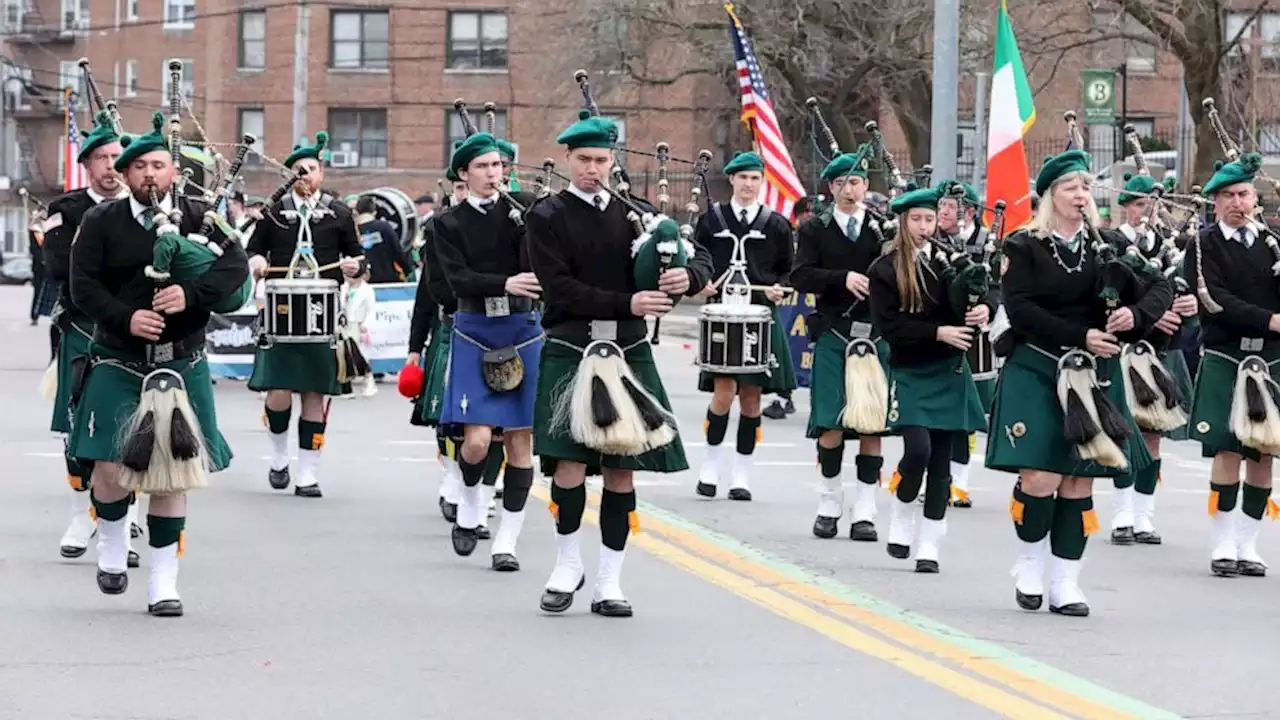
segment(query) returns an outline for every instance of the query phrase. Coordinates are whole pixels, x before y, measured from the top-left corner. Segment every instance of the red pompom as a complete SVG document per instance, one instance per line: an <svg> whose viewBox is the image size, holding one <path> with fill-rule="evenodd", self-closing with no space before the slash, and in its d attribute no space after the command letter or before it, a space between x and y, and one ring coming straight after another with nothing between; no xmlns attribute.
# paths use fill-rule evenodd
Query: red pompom
<svg viewBox="0 0 1280 720"><path fill-rule="evenodd" d="M405 366L399 373L398 382L398 390L401 395L410 399L415 399L420 395L424 387L425 377L423 369L417 364Z"/></svg>

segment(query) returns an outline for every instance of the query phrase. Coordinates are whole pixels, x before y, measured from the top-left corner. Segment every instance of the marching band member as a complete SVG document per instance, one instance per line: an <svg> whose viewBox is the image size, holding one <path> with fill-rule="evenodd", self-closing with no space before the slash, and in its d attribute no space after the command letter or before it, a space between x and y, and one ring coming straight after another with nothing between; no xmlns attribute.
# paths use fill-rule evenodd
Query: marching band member
<svg viewBox="0 0 1280 720"><path fill-rule="evenodd" d="M249 389L267 392L264 419L273 446L268 479L272 489L286 489L293 479L295 496L322 498L317 473L327 420L325 397L344 395L346 388L338 380L337 355L330 346L323 343L280 343L257 347ZM263 221L259 221L246 248L254 278L266 278L270 269L288 266L300 242L311 241L316 263L321 267L339 262L341 266L320 272L320 277L338 282L357 273L362 249L351 211L339 200L322 189L328 134L320 131L313 145L298 145L283 163L290 170L306 172L283 199L269 210ZM290 478L288 436L294 392L300 395L300 414L297 429L299 453L297 478Z"/></svg>
<svg viewBox="0 0 1280 720"><path fill-rule="evenodd" d="M1095 233L1097 217L1091 193L1090 156L1081 150L1071 150L1047 159L1034 185L1041 202L1030 225L1004 240L1001 289L1015 343L1004 365L992 410L986 467L1018 474L1009 509L1023 550L1014 571L1017 603L1025 610L1038 610L1043 602L1043 575L1047 551L1052 550L1049 602L1051 612L1072 616L1087 616L1090 609L1077 581L1088 536L1098 528L1092 497L1093 478L1143 471L1151 461L1126 405L1118 358L1121 342L1143 336L1171 305L1172 293L1167 282L1141 283L1107 252L1111 244L1124 246L1113 232Z"/></svg>
<svg viewBox="0 0 1280 720"><path fill-rule="evenodd" d="M129 192L113 166L122 149L109 112L102 110L96 115L94 129L84 139L76 161L83 165L89 180L89 187L65 194L52 201L43 228L45 234L42 249L46 271L50 280L61 286L53 323L60 330L56 358L57 386L51 429L67 437L72 430L73 409L70 400L75 377L89 360L89 347L94 331L93 319L72 301L69 277L72 242L86 213L103 202L128 196ZM89 487L91 469L66 456L66 477L71 490L72 519L60 543L60 554L66 558L78 558L86 552L89 541L97 530L91 511ZM132 547L132 538L142 534L137 522L138 504L133 494L128 514L130 532L128 567L138 567L139 557Z"/></svg>
<svg viewBox="0 0 1280 720"><path fill-rule="evenodd" d="M939 198L946 190L925 188L909 191L891 200L890 209L901 221L889 253L873 262L868 271L873 322L889 345L890 387L889 427L903 436L904 453L898 468L900 473L888 535L888 554L905 559L914 540L917 572L938 573L938 547L946 532L945 514L950 497L950 464L955 434L964 437L985 424L983 409L965 355L973 340L974 328L988 322L996 298L989 292L972 308L957 305L953 284L965 284L970 276L962 275L949 282L938 266L949 250L930 241L935 236ZM916 501L927 471L923 520L917 532L915 526ZM985 287L987 271L983 266L971 266Z"/></svg>
<svg viewBox="0 0 1280 720"><path fill-rule="evenodd" d="M1252 181L1262 165L1260 156L1250 152L1236 161L1220 166L1203 189L1212 200L1216 222L1202 230L1197 241L1188 245L1184 268L1189 286L1197 288L1206 311L1202 315L1204 348L1196 380L1190 425L1192 438L1201 442L1207 453L1213 453L1209 507L1213 520L1212 572L1219 576L1266 576L1267 564L1257 552L1256 541L1264 514L1272 508L1272 459L1280 450L1280 429L1276 398L1277 365L1280 361L1280 292L1275 271L1279 256L1272 231L1253 219L1258 197ZM1239 481L1242 457L1245 471L1243 490ZM1238 497L1241 513L1235 513Z"/></svg>
<svg viewBox="0 0 1280 720"><path fill-rule="evenodd" d="M602 550L591 606L593 613L614 617L631 617L632 609L621 590L620 579L627 537L637 519L633 474L637 471L672 473L688 468L680 437L637 455L610 454L588 448L554 422L556 405L561 404L585 361L583 351L593 341L610 341L623 350L622 365L638 380L641 393L648 393L669 413L671 408L653 359L644 316L665 314L674 306L670 295L697 293L710 278L710 262L705 250L697 250L689 267L663 270L656 291L637 291L631 251L636 235L625 206L602 187L614 161L613 148L617 130L614 122L582 112L579 120L559 135L556 143L565 145L571 185L535 204L527 215L531 263L545 294L544 327L549 337L542 353L535 416L535 446L544 474L552 475L551 508L557 528L557 558L539 605L546 612L565 612L572 603L574 593L585 584L580 528L586 501L586 475L604 475L599 514Z"/></svg>
<svg viewBox="0 0 1280 720"><path fill-rule="evenodd" d="M865 145L858 152L840 154L827 165L821 176L828 186L835 203L800 227L791 279L796 291L817 294L816 313L809 316L809 337L815 341L810 386L811 408L806 437L816 440L822 487L813 533L820 538L834 538L838 532L837 523L844 511L842 467L845 439L859 437L841 424L840 415L845 405L844 376L846 345L855 338L875 339L883 365L888 350L870 320L868 267L880 256L883 233L878 218L863 205L872 149ZM850 538L859 541L876 542L875 501L883 461L880 436L860 436Z"/></svg>
<svg viewBox="0 0 1280 720"><path fill-rule="evenodd" d="M773 313L771 353L775 365L769 374L753 373L723 374L702 371L699 376L699 391L714 393L706 417L705 429L707 452L696 487L698 495L715 498L721 472L722 446L734 397L738 396L740 412L729 499L750 501L749 477L752 456L761 433L761 395L764 390L774 393L788 392L797 386L786 337L775 305L786 296L782 288L790 272L794 253L791 227L787 220L759 202L765 164L755 152L737 154L723 169L733 188L733 199L728 203L717 203L699 218L695 232L698 243L710 252L713 265L713 280L700 294L711 298L710 302L721 302L724 284L729 279L730 261L734 258L736 239L741 240L747 265L746 278L753 285L769 286L768 291L751 293L751 304L768 305ZM750 231L758 232L763 238L746 238Z"/></svg>
<svg viewBox="0 0 1280 720"><path fill-rule="evenodd" d="M98 523L98 587L105 594L122 594L127 588L128 491L120 483L130 462L131 446L122 440L126 424L138 405L146 377L158 368L178 372L186 388L172 411L175 417L188 401L182 425L163 417L155 420L155 434L168 426L167 443L156 442L154 453L169 452L175 457L157 459L147 452L151 465L163 461L170 472L181 445L195 445L200 451L196 458L215 472L228 467L232 454L217 427L212 384L205 356L205 331L212 307L233 295L247 280L246 258L239 242L222 242L222 253L207 271L192 281L178 281L159 290L149 273L157 238L152 197L159 197L159 210L181 212L180 233L196 233L208 206L198 200L172 195L176 167L162 131L163 115L155 113L152 132L127 142L113 167L123 175L131 197L103 203L87 212L71 252L71 290L73 302L96 322L87 377L71 389L79 395L69 453L80 461L93 463L92 492ZM160 616L182 615L183 609L177 590L178 563L185 546L186 493L181 491L150 494L146 527L152 547L148 612ZM182 438L180 429L197 430L196 437ZM198 429L190 427L189 415L198 420Z"/></svg>
<svg viewBox="0 0 1280 720"><path fill-rule="evenodd" d="M449 167L469 186L466 203L440 217L434 226L436 256L457 300L440 423L461 425L463 441L457 460L464 486L451 539L456 554L466 556L474 552L479 539L477 529L488 509L481 485L494 434L501 428L508 459L505 472L502 523L490 550L493 570L514 571L520 568L514 551L523 522L523 511L533 479L532 433L540 351L543 343L541 319L535 305L542 290L529 266L523 223L511 221L510 212L521 212L501 190L502 162L498 144L489 133L473 133L454 151Z"/></svg>

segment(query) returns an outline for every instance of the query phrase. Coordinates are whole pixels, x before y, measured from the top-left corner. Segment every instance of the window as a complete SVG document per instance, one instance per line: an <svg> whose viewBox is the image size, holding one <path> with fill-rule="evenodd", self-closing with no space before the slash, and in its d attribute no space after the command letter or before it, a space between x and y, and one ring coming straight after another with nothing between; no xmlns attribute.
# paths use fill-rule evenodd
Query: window
<svg viewBox="0 0 1280 720"><path fill-rule="evenodd" d="M130 22L137 21L139 18L139 0L126 0L126 20Z"/></svg>
<svg viewBox="0 0 1280 720"><path fill-rule="evenodd" d="M29 107L26 96L26 88L32 81L33 74L30 68L23 68L6 64L4 68L4 109L9 112L19 109L25 109Z"/></svg>
<svg viewBox="0 0 1280 720"><path fill-rule="evenodd" d="M1260 154L1269 155L1280 154L1280 122L1272 121L1273 122L1259 123L1258 127L1257 150Z"/></svg>
<svg viewBox="0 0 1280 720"><path fill-rule="evenodd" d="M239 35L238 66L242 69L266 69L266 11L242 11L239 15Z"/></svg>
<svg viewBox="0 0 1280 720"><path fill-rule="evenodd" d="M506 12L450 12L447 51L447 68L452 69L506 69L508 62L507 49L508 31Z"/></svg>
<svg viewBox="0 0 1280 720"><path fill-rule="evenodd" d="M1228 12L1224 26L1224 42L1230 42L1239 35L1241 41L1231 48L1228 55L1234 57L1238 57L1244 54L1244 48L1252 38L1257 26L1256 21L1250 23L1249 27L1245 28L1245 21L1249 14L1237 12Z"/></svg>
<svg viewBox="0 0 1280 720"><path fill-rule="evenodd" d="M449 109L447 123L448 135L445 150L446 159L452 154L453 148L465 138L465 134L461 120L455 111ZM497 137L507 138L508 130L508 118L506 110L497 110L495 114L495 125ZM487 131L487 126L484 114L472 112L471 117L481 131Z"/></svg>
<svg viewBox="0 0 1280 720"><path fill-rule="evenodd" d="M1139 138L1148 138L1155 136L1155 120L1152 118L1141 118L1127 117L1127 122L1133 125Z"/></svg>
<svg viewBox="0 0 1280 720"><path fill-rule="evenodd" d="M163 0L164 4L163 20L165 29L194 29L195 17L195 0Z"/></svg>
<svg viewBox="0 0 1280 720"><path fill-rule="evenodd" d="M86 30L90 25L90 0L61 0L61 29L65 31L70 30Z"/></svg>
<svg viewBox="0 0 1280 720"><path fill-rule="evenodd" d="M330 67L337 69L384 69L388 68L389 48L389 11L333 11L331 15L331 46Z"/></svg>
<svg viewBox="0 0 1280 720"><path fill-rule="evenodd" d="M261 108L238 108L238 127L237 142L246 133L252 134L256 139L246 158L246 163L260 164L266 147L264 135L265 129L265 110Z"/></svg>
<svg viewBox="0 0 1280 720"><path fill-rule="evenodd" d="M23 18L25 11L23 0L4 0L4 7L3 30L9 33L17 33L21 32L23 24Z"/></svg>
<svg viewBox="0 0 1280 720"><path fill-rule="evenodd" d="M330 109L328 120L332 153L344 153L341 157L344 161L333 167L348 166L345 161L352 160L349 166L365 168L382 168L388 165L387 114L385 109ZM353 158L346 153L355 153L357 157Z"/></svg>
<svg viewBox="0 0 1280 720"><path fill-rule="evenodd" d="M76 61L64 61L59 61L58 91L61 91L66 88L70 88L72 92L78 95L82 95L82 72Z"/></svg>
<svg viewBox="0 0 1280 720"><path fill-rule="evenodd" d="M124 97L136 97L138 93L138 83L137 60L128 60L125 65L124 86ZM165 72L167 76L167 68Z"/></svg>
<svg viewBox="0 0 1280 720"><path fill-rule="evenodd" d="M194 98L194 61L189 58L178 58L182 65L182 94L184 101L187 105L192 105ZM170 90L170 72L167 65L174 58L169 58L164 61L161 68L163 81L162 86L162 101L167 107Z"/></svg>

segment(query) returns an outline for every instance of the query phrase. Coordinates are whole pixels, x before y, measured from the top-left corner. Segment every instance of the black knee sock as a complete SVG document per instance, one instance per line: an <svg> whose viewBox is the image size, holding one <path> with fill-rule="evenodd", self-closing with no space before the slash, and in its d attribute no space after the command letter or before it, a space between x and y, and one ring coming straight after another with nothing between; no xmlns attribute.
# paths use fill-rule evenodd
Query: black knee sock
<svg viewBox="0 0 1280 720"><path fill-rule="evenodd" d="M286 408L282 410L273 410L268 406L264 406L264 424L272 434L280 434L288 431L291 419L291 414L292 406ZM319 432L323 433L323 429Z"/></svg>
<svg viewBox="0 0 1280 720"><path fill-rule="evenodd" d="M1010 512L1018 537L1025 542L1038 542L1044 539L1049 533L1053 522L1055 501L1053 497L1037 497L1026 494L1018 483L1014 487L1010 504Z"/></svg>
<svg viewBox="0 0 1280 720"><path fill-rule="evenodd" d="M325 440L324 435L326 427L326 423L307 420L299 418L298 429L299 448L303 450L322 450Z"/></svg>
<svg viewBox="0 0 1280 720"><path fill-rule="evenodd" d="M918 497L924 474L931 455L931 438L928 430L920 427L906 427L900 429L904 450L898 468L900 477L896 490L897 499L902 502L913 502Z"/></svg>
<svg viewBox="0 0 1280 720"><path fill-rule="evenodd" d="M761 420L760 416L750 417L740 414L737 430L737 454L749 455L753 453L760 436Z"/></svg>
<svg viewBox="0 0 1280 720"><path fill-rule="evenodd" d="M1079 560L1083 555L1087 542L1088 535L1097 529L1097 519L1093 513L1093 498L1064 498L1060 496L1055 499L1053 524L1050 536L1051 553L1056 557L1068 560Z"/></svg>
<svg viewBox="0 0 1280 720"><path fill-rule="evenodd" d="M604 488L602 492L599 516L602 543L605 547L617 551L624 550L631 527L631 523L636 507L636 492L616 493Z"/></svg>
<svg viewBox="0 0 1280 720"><path fill-rule="evenodd" d="M818 443L817 448L817 452L818 460L822 476L826 478L834 478L841 474L842 466L842 462L844 447L843 441L842 443L833 448L827 448Z"/></svg>
<svg viewBox="0 0 1280 720"><path fill-rule="evenodd" d="M500 440L491 442L488 453L484 462L484 467L482 475L482 484L492 487L495 486L506 460L504 443Z"/></svg>
<svg viewBox="0 0 1280 720"><path fill-rule="evenodd" d="M879 483L884 461L882 457L878 456L860 454L855 457L856 479L860 482L866 484L874 485Z"/></svg>
<svg viewBox="0 0 1280 720"><path fill-rule="evenodd" d="M963 438L964 434L945 431L930 431L930 454L927 470L927 480L925 486L925 499L922 516L930 520L943 520L950 501L950 489L951 485L950 468L954 448L952 435Z"/></svg>
<svg viewBox="0 0 1280 720"><path fill-rule="evenodd" d="M449 440L441 434L437 433L437 446L439 454L444 457L448 457L452 458L449 448Z"/></svg>
<svg viewBox="0 0 1280 720"><path fill-rule="evenodd" d="M1244 484L1242 491L1241 509L1243 514L1256 520L1262 520L1273 489L1254 486L1255 485Z"/></svg>
<svg viewBox="0 0 1280 720"><path fill-rule="evenodd" d="M519 468L508 464L505 469L504 477L503 504L504 511L519 512L524 509L533 481L533 468Z"/></svg>
<svg viewBox="0 0 1280 720"><path fill-rule="evenodd" d="M556 520L557 533L563 535L571 534L579 529L586 504L586 492L585 483L570 489L563 488L553 482L551 489L551 511Z"/></svg>
<svg viewBox="0 0 1280 720"><path fill-rule="evenodd" d="M126 517L131 501L131 496L126 496L119 500L107 503L101 501L95 497L92 500L92 506L96 517L101 520L110 521L117 521L122 520Z"/></svg>
<svg viewBox="0 0 1280 720"><path fill-rule="evenodd" d="M482 482L487 461L487 457L479 463L472 463L466 459L463 453L459 452L457 459L463 482L466 487L474 487L478 485Z"/></svg>
<svg viewBox="0 0 1280 720"><path fill-rule="evenodd" d="M1211 492L1209 498L1209 515L1215 515L1219 512L1232 512L1236 506L1240 488L1240 482L1222 485L1215 483L1211 483Z"/></svg>
<svg viewBox="0 0 1280 720"><path fill-rule="evenodd" d="M68 483L73 490L77 492L84 492L90 489L91 470L77 460L67 457L65 461Z"/></svg>
<svg viewBox="0 0 1280 720"><path fill-rule="evenodd" d="M146 519L149 537L149 545L154 548L163 548L178 542L182 539L185 528L185 517L164 517L148 514Z"/></svg>
<svg viewBox="0 0 1280 720"><path fill-rule="evenodd" d="M971 458L970 442L971 434L960 432L954 432L951 444L951 461L963 465L969 463Z"/></svg>
<svg viewBox="0 0 1280 720"><path fill-rule="evenodd" d="M708 445L713 446L720 445L723 441L727 432L728 418L728 413L721 415L715 415L709 407L708 409L704 429Z"/></svg>

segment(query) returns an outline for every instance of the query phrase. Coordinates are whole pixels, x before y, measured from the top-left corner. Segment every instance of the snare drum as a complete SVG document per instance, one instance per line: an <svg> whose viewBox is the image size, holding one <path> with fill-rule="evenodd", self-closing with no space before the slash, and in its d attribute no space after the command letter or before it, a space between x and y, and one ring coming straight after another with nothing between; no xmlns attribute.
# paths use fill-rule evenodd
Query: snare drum
<svg viewBox="0 0 1280 720"><path fill-rule="evenodd" d="M325 279L268 279L264 283L263 319L261 333L269 342L290 343L327 343L333 341L338 327L339 307L339 286L337 280Z"/></svg>
<svg viewBox="0 0 1280 720"><path fill-rule="evenodd" d="M773 314L770 307L759 305L728 305L716 303L701 306L699 319L700 323L698 365L704 371L716 373L768 373L772 367L772 336Z"/></svg>
<svg viewBox="0 0 1280 720"><path fill-rule="evenodd" d="M979 381L995 379L999 369L991 341L987 331L978 331L975 335L974 341L966 353L972 376L974 380Z"/></svg>

